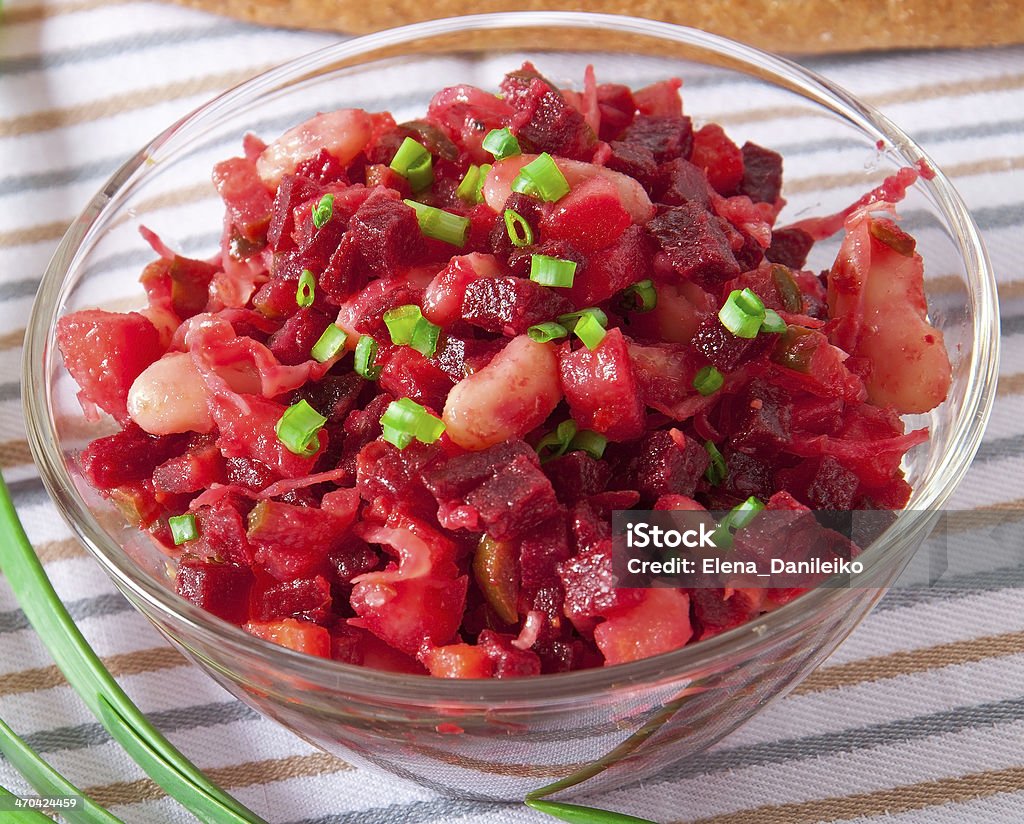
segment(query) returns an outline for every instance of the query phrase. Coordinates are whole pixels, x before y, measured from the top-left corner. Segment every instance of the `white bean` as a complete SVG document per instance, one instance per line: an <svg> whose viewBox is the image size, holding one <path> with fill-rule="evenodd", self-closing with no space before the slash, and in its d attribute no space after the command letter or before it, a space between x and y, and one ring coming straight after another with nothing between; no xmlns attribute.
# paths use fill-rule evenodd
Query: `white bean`
<svg viewBox="0 0 1024 824"><path fill-rule="evenodd" d="M132 384L127 401L128 412L133 421L145 431L155 436L192 431L206 433L214 426L208 407L204 383L187 352L171 352L147 367Z"/></svg>

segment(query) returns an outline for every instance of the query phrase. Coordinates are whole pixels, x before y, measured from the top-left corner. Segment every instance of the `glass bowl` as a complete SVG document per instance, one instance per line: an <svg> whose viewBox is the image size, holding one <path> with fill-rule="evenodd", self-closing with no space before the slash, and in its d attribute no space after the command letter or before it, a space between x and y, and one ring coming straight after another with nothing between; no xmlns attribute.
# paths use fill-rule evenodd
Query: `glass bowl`
<svg viewBox="0 0 1024 824"><path fill-rule="evenodd" d="M269 139L319 110L356 106L392 110L399 120L422 112L434 90L460 81L490 89L526 56L559 85L579 84L586 64L594 62L600 79L638 86L670 76L682 76L685 107L697 122L720 121L738 144L749 139L783 152L789 202L780 221L839 210L900 167L927 160L922 150L886 119L830 83L786 60L698 31L629 17L565 13L509 13L438 20L361 37L311 54L253 79L214 100L166 130L117 172L69 229L46 272L30 320L25 349L24 398L30 443L44 481L58 509L125 596L182 651L243 702L351 763L379 768L453 795L492 800L514 799L553 782L566 793L620 787L701 752L797 684L847 636L903 568L929 531L937 511L961 480L977 448L992 403L997 373L998 313L993 275L975 225L960 198L940 171L913 187L899 209L926 262L930 316L944 334L955 372L948 401L910 424L931 426L931 439L907 456L905 469L915 491L910 506L862 556L865 568L859 588L820 587L756 621L671 653L608 668L503 681L451 681L377 671L308 657L254 638L175 596L168 559L83 482L73 458L89 439L109 432L109 424L86 422L54 342L55 323L60 316L90 305L125 310L145 303L137 276L152 254L137 233L143 223L182 253L205 257L218 249L221 206L209 178L213 162L239 153L243 133L251 130ZM835 253L836 242L819 244L808 266L826 269Z"/></svg>

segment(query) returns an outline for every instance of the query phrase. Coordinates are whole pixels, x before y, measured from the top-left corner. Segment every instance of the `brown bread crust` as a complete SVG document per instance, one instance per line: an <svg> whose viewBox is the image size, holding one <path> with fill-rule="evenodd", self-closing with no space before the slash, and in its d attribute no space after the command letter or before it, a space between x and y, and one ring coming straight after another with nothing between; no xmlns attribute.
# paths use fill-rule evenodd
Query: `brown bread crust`
<svg viewBox="0 0 1024 824"><path fill-rule="evenodd" d="M328 30L357 34L438 17L515 10L581 10L634 15L696 27L773 51L798 54L912 48L996 46L1024 42L1024 3L1019 0L592 0L584 5L575 0L436 0L431 4L415 0L383 0L361 3L350 0L174 0L184 5L273 26Z"/></svg>

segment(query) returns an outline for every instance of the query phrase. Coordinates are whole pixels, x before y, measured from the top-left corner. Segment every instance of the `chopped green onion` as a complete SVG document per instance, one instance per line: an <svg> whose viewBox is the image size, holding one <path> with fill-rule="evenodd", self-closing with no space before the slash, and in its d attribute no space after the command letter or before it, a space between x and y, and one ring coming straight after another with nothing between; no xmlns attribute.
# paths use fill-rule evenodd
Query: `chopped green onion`
<svg viewBox="0 0 1024 824"><path fill-rule="evenodd" d="M788 327L786 323L778 313L771 309L766 309L764 321L762 323L761 329L766 332L776 334L785 333Z"/></svg>
<svg viewBox="0 0 1024 824"><path fill-rule="evenodd" d="M509 157L521 154L521 149L518 140L507 127L502 129L496 129L489 132L482 142L482 148L492 154L496 160L502 160Z"/></svg>
<svg viewBox="0 0 1024 824"><path fill-rule="evenodd" d="M332 194L325 194L316 205L312 207L312 218L314 226L318 229L323 227L333 216L333 207L335 196Z"/></svg>
<svg viewBox="0 0 1024 824"><path fill-rule="evenodd" d="M313 274L309 269L304 269L299 278L296 293L296 304L300 307L304 308L312 305L315 298L316 279Z"/></svg>
<svg viewBox="0 0 1024 824"><path fill-rule="evenodd" d="M713 486L717 486L723 482L728 475L728 467L724 457L717 447L712 441L708 440L704 445L710 460L709 464L704 474L705 479Z"/></svg>
<svg viewBox="0 0 1024 824"><path fill-rule="evenodd" d="M381 367L374 364L379 346L370 335L362 335L358 340L354 355L354 371L365 379L375 381L380 377Z"/></svg>
<svg viewBox="0 0 1024 824"><path fill-rule="evenodd" d="M730 513L726 516L729 526L734 529L744 528L752 522L757 514L765 509L765 505L756 496L751 496L743 502L732 509Z"/></svg>
<svg viewBox="0 0 1024 824"><path fill-rule="evenodd" d="M468 218L450 213L406 198L404 202L415 210L421 231L425 236L444 241L461 248L465 245L471 222Z"/></svg>
<svg viewBox="0 0 1024 824"><path fill-rule="evenodd" d="M409 344L412 348L429 358L435 354L440 334L440 327L425 318L420 318L413 330L412 337Z"/></svg>
<svg viewBox="0 0 1024 824"><path fill-rule="evenodd" d="M199 537L199 534L195 515L191 513L186 513L181 515L169 517L168 524L175 545L180 545L186 542L194 540Z"/></svg>
<svg viewBox="0 0 1024 824"><path fill-rule="evenodd" d="M549 153L543 152L534 161L524 166L513 180L511 186L512 191L535 197L548 202L555 202L570 192L570 187L565 177Z"/></svg>
<svg viewBox="0 0 1024 824"><path fill-rule="evenodd" d="M749 339L756 337L765 318L765 306L760 297L748 287L741 290L733 290L729 295L718 314L720 321L727 330L738 337Z"/></svg>
<svg viewBox="0 0 1024 824"><path fill-rule="evenodd" d="M563 314L557 318L558 323L565 327L569 332L574 331L576 326L580 319L587 316L592 316L602 327L606 328L608 323L608 318L605 312L597 307L591 307L579 311Z"/></svg>
<svg viewBox="0 0 1024 824"><path fill-rule="evenodd" d="M596 349L601 343L605 337L606 333L605 329L594 315L588 314L579 319L575 326L573 332L586 346L591 351Z"/></svg>
<svg viewBox="0 0 1024 824"><path fill-rule="evenodd" d="M319 433L327 419L316 411L304 398L287 409L274 427L278 438L292 453L306 457L314 455L319 448Z"/></svg>
<svg viewBox="0 0 1024 824"><path fill-rule="evenodd" d="M728 512L721 520L718 527L713 534L713 540L717 547L729 549L732 545L734 532L749 525L760 511L765 510L765 506L756 496L751 496Z"/></svg>
<svg viewBox="0 0 1024 824"><path fill-rule="evenodd" d="M543 343L567 337L568 331L565 327L558 323L552 322L547 322L532 326L527 329L527 334L531 340L538 342Z"/></svg>
<svg viewBox="0 0 1024 824"><path fill-rule="evenodd" d="M400 345L408 345L411 341L416 325L422 318L422 312L419 306L411 304L395 307L386 311L383 315L383 320L388 329L393 344Z"/></svg>
<svg viewBox="0 0 1024 824"><path fill-rule="evenodd" d="M528 246L534 242L534 234L530 225L524 217L514 210L506 209L504 212L504 220L508 236L514 246L521 247Z"/></svg>
<svg viewBox="0 0 1024 824"><path fill-rule="evenodd" d="M692 383L693 387L703 396L707 396L715 392L720 389L724 382L724 377L718 369L712 366L705 366L698 371L695 376Z"/></svg>
<svg viewBox="0 0 1024 824"><path fill-rule="evenodd" d="M445 431L445 423L411 399L406 397L390 403L380 420L383 430L384 439L401 449L405 448L415 439L427 444L436 442Z"/></svg>
<svg viewBox="0 0 1024 824"><path fill-rule="evenodd" d="M559 424L554 431L545 436L538 442L536 450L540 457L542 462L564 455L577 432L577 425L573 419L567 419Z"/></svg>
<svg viewBox="0 0 1024 824"><path fill-rule="evenodd" d="M481 167L475 165L471 165L456 190L456 195L465 202L475 204L483 201L481 188L483 179L481 173Z"/></svg>
<svg viewBox="0 0 1024 824"><path fill-rule="evenodd" d="M601 459L607 445L607 438L599 433L589 430L579 430L572 439L568 447L568 451L575 451L580 450L585 452L595 459Z"/></svg>
<svg viewBox="0 0 1024 824"><path fill-rule="evenodd" d="M479 168L479 179L476 196L476 202L480 203L484 201L483 187L492 168L492 164L482 164Z"/></svg>
<svg viewBox="0 0 1024 824"><path fill-rule="evenodd" d="M417 192L427 188L433 183L432 155L422 144L410 137L406 137L391 162L390 168L397 173L407 179L413 192Z"/></svg>
<svg viewBox="0 0 1024 824"><path fill-rule="evenodd" d="M555 287L570 288L573 284L577 266L576 262L539 254L532 254L531 258L530 279L542 285Z"/></svg>
<svg viewBox="0 0 1024 824"><path fill-rule="evenodd" d="M347 339L346 332L331 322L311 349L310 356L319 363L324 363L337 355L343 348Z"/></svg>
<svg viewBox="0 0 1024 824"><path fill-rule="evenodd" d="M642 312L649 312L657 306L657 292L651 279L646 279L636 283L624 290L620 304L625 311Z"/></svg>

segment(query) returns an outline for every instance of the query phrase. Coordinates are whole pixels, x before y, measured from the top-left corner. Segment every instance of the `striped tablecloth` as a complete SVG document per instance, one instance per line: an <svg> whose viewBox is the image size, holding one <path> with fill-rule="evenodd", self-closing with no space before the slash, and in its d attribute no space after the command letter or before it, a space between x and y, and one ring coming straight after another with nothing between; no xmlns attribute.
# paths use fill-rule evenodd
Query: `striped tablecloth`
<svg viewBox="0 0 1024 824"><path fill-rule="evenodd" d="M272 822L531 822L543 817L524 808L455 801L354 769L324 755L241 705L174 653L117 593L57 517L34 473L24 437L18 380L23 326L41 272L66 226L107 176L145 140L208 97L265 67L333 41L331 35L262 29L174 7L129 0L8 0L0 33L0 462L28 531L69 610L126 689L162 730L217 781ZM1024 554L1017 543L989 570L950 558L951 571L939 587L894 590L820 671L707 755L641 786L590 800L660 821L768 824L827 821L946 822L1024 822ZM1003 381L984 447L957 499L958 507L1024 506L1024 173L1024 47L1003 50L888 54L814 58L808 64L882 109L922 144L957 183L983 230L1000 279L1004 316ZM167 799L109 739L57 673L4 585L0 582L0 714L75 783L129 822L184 822L192 818ZM6 763L0 763L0 783L23 793L28 789Z"/></svg>

